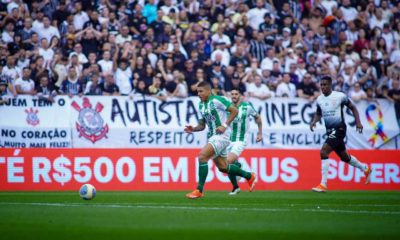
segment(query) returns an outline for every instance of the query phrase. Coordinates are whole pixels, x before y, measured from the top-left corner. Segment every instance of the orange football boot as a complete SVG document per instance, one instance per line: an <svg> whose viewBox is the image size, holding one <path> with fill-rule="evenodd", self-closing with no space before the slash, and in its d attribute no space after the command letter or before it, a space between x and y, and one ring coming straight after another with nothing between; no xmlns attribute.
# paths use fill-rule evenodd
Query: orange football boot
<svg viewBox="0 0 400 240"><path fill-rule="evenodd" d="M204 197L204 194L202 193L197 189L193 191L187 194L186 193L186 197L190 199L194 199Z"/></svg>
<svg viewBox="0 0 400 240"><path fill-rule="evenodd" d="M373 170L369 167L365 172L364 170L365 178L366 176L365 184L369 184L370 182L371 175L372 171Z"/></svg>
<svg viewBox="0 0 400 240"><path fill-rule="evenodd" d="M248 180L247 181L249 185L250 189L248 190L251 192L254 190L256 178L256 174L252 172L251 174L251 178Z"/></svg>
<svg viewBox="0 0 400 240"><path fill-rule="evenodd" d="M324 184L320 183L322 184L320 184L316 187L312 188L312 191L317 192L323 193L327 192L328 189L327 188Z"/></svg>

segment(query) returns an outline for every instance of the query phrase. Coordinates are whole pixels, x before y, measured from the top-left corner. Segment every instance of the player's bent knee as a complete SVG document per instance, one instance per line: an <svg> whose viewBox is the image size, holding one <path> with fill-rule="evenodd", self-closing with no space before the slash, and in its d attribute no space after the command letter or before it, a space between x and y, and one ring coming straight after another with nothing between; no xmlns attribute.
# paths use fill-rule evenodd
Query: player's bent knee
<svg viewBox="0 0 400 240"><path fill-rule="evenodd" d="M204 163L208 161L208 157L204 154L200 153L198 157L198 161L201 163Z"/></svg>
<svg viewBox="0 0 400 240"><path fill-rule="evenodd" d="M346 163L349 163L350 161L350 159L342 159L340 160Z"/></svg>
<svg viewBox="0 0 400 240"><path fill-rule="evenodd" d="M344 163L349 163L351 159L349 156L344 156L346 157L341 157L341 161L346 162Z"/></svg>
<svg viewBox="0 0 400 240"><path fill-rule="evenodd" d="M328 152L322 151L321 150L320 155L321 159L328 159L329 155L329 154L326 153Z"/></svg>
<svg viewBox="0 0 400 240"><path fill-rule="evenodd" d="M230 164L236 163L234 162L237 160L233 159L232 159L228 157L227 159L227 163Z"/></svg>
<svg viewBox="0 0 400 240"><path fill-rule="evenodd" d="M228 171L226 167L218 167L219 171L224 173L228 173Z"/></svg>

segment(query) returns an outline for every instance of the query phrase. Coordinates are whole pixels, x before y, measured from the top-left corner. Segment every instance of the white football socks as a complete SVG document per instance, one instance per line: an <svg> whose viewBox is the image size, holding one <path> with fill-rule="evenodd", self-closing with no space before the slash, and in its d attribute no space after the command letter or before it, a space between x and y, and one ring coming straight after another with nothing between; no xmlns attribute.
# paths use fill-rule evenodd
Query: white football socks
<svg viewBox="0 0 400 240"><path fill-rule="evenodd" d="M327 186L327 179L328 173L329 163L327 159L322 159L321 163L322 165L321 167L322 171L322 175L321 184L323 184L326 188Z"/></svg>
<svg viewBox="0 0 400 240"><path fill-rule="evenodd" d="M350 165L360 169L361 170L365 172L368 168L367 165L366 165L362 163L358 160L354 156L350 155L351 156L351 160L349 162Z"/></svg>

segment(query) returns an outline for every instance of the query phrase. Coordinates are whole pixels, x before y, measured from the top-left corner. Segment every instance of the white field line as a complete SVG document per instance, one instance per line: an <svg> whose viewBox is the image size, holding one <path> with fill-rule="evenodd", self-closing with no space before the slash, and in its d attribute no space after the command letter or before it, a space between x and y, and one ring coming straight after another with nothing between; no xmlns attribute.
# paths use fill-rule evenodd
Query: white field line
<svg viewBox="0 0 400 240"><path fill-rule="evenodd" d="M350 204L320 203L319 204L313 203L284 203L280 204L278 203L279 207L287 207L302 206L315 207L320 206L320 207L324 206L329 207L339 206L346 207L399 207L400 209L400 204ZM0 192L0 196L3 195L18 195L16 196L25 195L43 195L43 192ZM236 206L258 206L261 204L257 203L237 203ZM57 193L46 192L46 194L55 195L71 195L71 193L69 192L55 192ZM154 202L142 202L139 204L144 205L155 205ZM122 205L129 205L132 203L117 203L115 204ZM168 206L173 204L169 204L168 203L164 204L164 205ZM218 204L213 204L216 205Z"/></svg>
<svg viewBox="0 0 400 240"><path fill-rule="evenodd" d="M171 209L194 210L208 210L231 211L236 211L243 210L245 209L230 207L204 207L182 206L158 205L145 205L141 204L135 205L108 204L100 204L82 203L29 203L7 202L0 202L0 205L20 205L39 206L62 207L84 207L107 208L132 208L155 209ZM255 211L278 212L290 211L290 209L272 208L250 208L245 210Z"/></svg>
<svg viewBox="0 0 400 240"><path fill-rule="evenodd" d="M35 206L58 207L83 207L106 208L119 208L154 209L167 209L190 210L206 210L229 211L242 211L246 212L250 211L261 212L288 212L292 211L305 212L327 213L350 214L366 214L389 215L400 215L400 211L380 211L358 210L332 209L326 209L322 208L314 209L309 208L301 209L275 208L246 208L224 207L207 207L185 206L156 205L145 205L141 204L135 205L108 204L104 204L80 203L39 203L41 202L33 203L4 202L0 202L0 206L3 205L14 205Z"/></svg>

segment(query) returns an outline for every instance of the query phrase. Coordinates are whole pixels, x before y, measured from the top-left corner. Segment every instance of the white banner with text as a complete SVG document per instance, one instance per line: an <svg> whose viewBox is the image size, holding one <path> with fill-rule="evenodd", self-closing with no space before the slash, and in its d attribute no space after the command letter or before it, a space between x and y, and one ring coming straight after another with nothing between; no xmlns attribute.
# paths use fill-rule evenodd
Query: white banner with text
<svg viewBox="0 0 400 240"><path fill-rule="evenodd" d="M132 99L128 97L74 97L58 96L53 103L28 96L19 97L11 100L9 104L0 105L0 147L6 147L19 148L23 147L74 148L201 148L206 142L206 131L189 134L183 131L185 125L197 125L199 118L198 106L199 100L196 96L185 99L171 99L164 102L154 98L137 95ZM309 149L320 148L326 138L325 129L321 121L314 132L309 131L309 124L316 109L315 104L302 99L289 99L276 98L265 101L254 99L248 99L261 115L263 124L263 142L255 143L257 128L253 118L251 119L248 143L248 147L253 149L264 148ZM348 128L346 142L348 147L354 149L373 149L380 148L391 139L399 134L399 130L393 104L385 100L379 100L375 102L363 101L355 104L359 111L364 130L362 134L357 133L355 129L355 120L350 110L345 108L344 114Z"/></svg>

